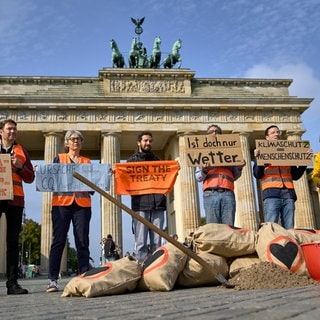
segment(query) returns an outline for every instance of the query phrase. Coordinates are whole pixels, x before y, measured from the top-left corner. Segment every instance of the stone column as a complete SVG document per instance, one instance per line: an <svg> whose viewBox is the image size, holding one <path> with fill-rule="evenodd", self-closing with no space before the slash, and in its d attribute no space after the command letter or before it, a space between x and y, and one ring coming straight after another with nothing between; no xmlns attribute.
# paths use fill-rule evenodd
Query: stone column
<svg viewBox="0 0 320 320"><path fill-rule="evenodd" d="M102 236L107 236L107 234L111 234L115 243L123 249L122 230L122 220L121 209L117 205L105 198L101 196L101 228ZM101 163L113 165L120 162L120 146L119 133L113 132L102 132L101 155ZM114 182L114 178L112 174L110 184L110 195L114 197L118 200L122 198L115 194Z"/></svg>
<svg viewBox="0 0 320 320"><path fill-rule="evenodd" d="M52 193L46 192L42 192L42 210L41 243L41 267L42 273L48 273L48 266L50 249L52 241L52 230L51 209L51 205ZM60 152L62 152L63 146L63 134L56 132L50 132L44 134L45 140L44 161L47 163L52 163L55 156Z"/></svg>
<svg viewBox="0 0 320 320"><path fill-rule="evenodd" d="M295 213L295 228L316 228L314 216L312 208L312 201L308 183L306 171L298 181L294 181L294 185L297 196L297 200L295 204L296 208ZM301 136L303 132L299 131L287 131L288 140L301 140Z"/></svg>
<svg viewBox="0 0 320 320"><path fill-rule="evenodd" d="M199 227L200 217L199 201L198 188L198 183L195 178L195 171L194 167L189 167L187 163L185 140L184 136L187 134L193 134L191 133L178 133L179 145L179 157L180 169L178 177L176 184L179 183L180 191L179 189L180 201L180 212L176 217L181 221L183 228L183 232L185 232L183 239L197 228ZM180 224L179 221L176 224L178 228Z"/></svg>
<svg viewBox="0 0 320 320"><path fill-rule="evenodd" d="M249 134L244 132L240 132L240 139L243 156L246 162L246 166L243 168L241 177L235 182L236 209L235 225L242 228L253 230L258 230L258 220L256 207L255 200L255 194L253 182L253 175L251 163L251 158L249 144Z"/></svg>

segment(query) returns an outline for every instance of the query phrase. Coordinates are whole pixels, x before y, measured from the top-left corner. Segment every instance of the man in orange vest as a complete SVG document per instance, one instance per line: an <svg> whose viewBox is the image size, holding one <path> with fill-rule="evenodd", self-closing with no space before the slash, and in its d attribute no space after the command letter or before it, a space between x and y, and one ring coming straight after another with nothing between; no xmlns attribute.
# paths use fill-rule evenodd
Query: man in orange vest
<svg viewBox="0 0 320 320"><path fill-rule="evenodd" d="M253 169L253 173L256 179L260 179L261 183L264 212L264 222L273 222L278 223L281 219L281 225L286 229L290 229L294 227L294 222L295 202L297 198L294 188L293 180L297 180L302 176L306 169L306 166L273 166L269 164L258 166L255 159ZM265 136L266 140L281 140L281 132L276 125L270 125L265 131ZM254 156L257 157L260 152L258 149L254 149Z"/></svg>
<svg viewBox="0 0 320 320"><path fill-rule="evenodd" d="M6 119L0 123L0 134L1 138L0 142L1 146L1 154L11 154L11 159L13 186L13 200L0 200L0 219L3 212L5 212L7 224L7 255L6 259L7 271L6 273L7 277L6 287L7 285L7 294L26 294L29 292L20 286L17 281L18 277L19 255L19 248L18 244L20 231L21 231L24 203L24 194L22 182L28 183L32 183L35 177L33 167L28 153L21 145L16 143L17 131L17 123L11 119Z"/></svg>
<svg viewBox="0 0 320 320"><path fill-rule="evenodd" d="M232 226L234 225L236 206L234 191L234 182L242 175L242 169L246 164L245 159L240 166L213 167L208 164L202 167L198 167L195 172L197 181L203 183L202 187L203 193L203 202L206 218L206 223L215 223L228 224ZM218 125L212 124L207 128L207 133L213 135L222 134L222 130Z"/></svg>
<svg viewBox="0 0 320 320"><path fill-rule="evenodd" d="M52 242L49 259L49 283L47 288L47 292L55 292L59 290L58 282L61 260L71 221L73 224L73 230L77 252L78 266L78 273L81 274L89 270L90 267L89 262L90 257L89 246L89 227L91 216L91 199L90 192L54 192L52 200L53 244ZM54 160L54 163L90 163L90 159L80 155L80 152L84 138L80 132L76 130L69 130L65 136L65 147L67 152L59 154Z"/></svg>

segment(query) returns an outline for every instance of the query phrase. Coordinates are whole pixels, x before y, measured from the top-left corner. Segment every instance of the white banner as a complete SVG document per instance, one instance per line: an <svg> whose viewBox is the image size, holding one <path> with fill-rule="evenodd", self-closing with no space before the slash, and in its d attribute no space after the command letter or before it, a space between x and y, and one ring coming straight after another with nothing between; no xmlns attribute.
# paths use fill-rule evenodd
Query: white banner
<svg viewBox="0 0 320 320"><path fill-rule="evenodd" d="M110 164L69 164L54 163L50 164L37 165L36 176L36 190L42 192L70 192L89 191L93 191L90 187L73 177L73 172L76 172L85 177L100 188L106 190L110 189Z"/></svg>

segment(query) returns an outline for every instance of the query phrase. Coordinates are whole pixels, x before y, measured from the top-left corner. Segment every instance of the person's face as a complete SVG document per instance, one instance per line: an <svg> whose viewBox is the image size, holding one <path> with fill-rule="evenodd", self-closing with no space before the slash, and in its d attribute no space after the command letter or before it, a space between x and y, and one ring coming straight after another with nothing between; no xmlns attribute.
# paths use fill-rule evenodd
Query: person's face
<svg viewBox="0 0 320 320"><path fill-rule="evenodd" d="M16 139L17 135L17 128L15 124L8 122L8 124L7 122L1 130L0 128L0 134L2 138L2 140L8 143L13 144Z"/></svg>
<svg viewBox="0 0 320 320"><path fill-rule="evenodd" d="M280 132L279 128L275 127L271 127L268 131L268 133L266 137L267 140L280 140L281 138L281 130Z"/></svg>
<svg viewBox="0 0 320 320"><path fill-rule="evenodd" d="M70 137L67 141L67 145L65 146L69 147L70 150L74 150L81 149L82 143L82 138L78 136L78 135L74 133Z"/></svg>
<svg viewBox="0 0 320 320"><path fill-rule="evenodd" d="M213 126L209 128L207 133L210 134L215 135L220 134L220 131L217 127Z"/></svg>
<svg viewBox="0 0 320 320"><path fill-rule="evenodd" d="M152 144L153 140L151 136L147 135L143 135L140 142L139 140L137 143L139 148L140 153L141 152L150 152L152 148Z"/></svg>

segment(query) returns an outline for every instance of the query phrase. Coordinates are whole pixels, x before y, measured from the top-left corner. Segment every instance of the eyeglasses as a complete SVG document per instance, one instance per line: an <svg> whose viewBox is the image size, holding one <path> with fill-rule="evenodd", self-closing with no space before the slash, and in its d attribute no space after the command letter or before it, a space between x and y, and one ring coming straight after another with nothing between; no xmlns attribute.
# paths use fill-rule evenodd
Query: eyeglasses
<svg viewBox="0 0 320 320"><path fill-rule="evenodd" d="M282 131L276 130L274 131L272 131L268 133L268 136L272 135L276 135L281 136L282 135Z"/></svg>
<svg viewBox="0 0 320 320"><path fill-rule="evenodd" d="M208 134L212 134L215 133L216 135L216 133L220 134L221 133L220 130L216 129L217 130L212 130L208 131Z"/></svg>
<svg viewBox="0 0 320 320"><path fill-rule="evenodd" d="M80 141L81 141L83 140L79 137L73 137L71 138L67 139L71 141L73 142Z"/></svg>

